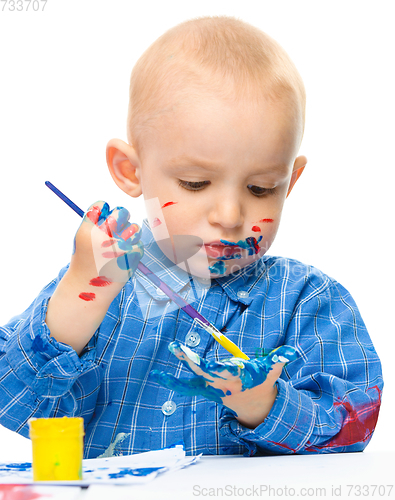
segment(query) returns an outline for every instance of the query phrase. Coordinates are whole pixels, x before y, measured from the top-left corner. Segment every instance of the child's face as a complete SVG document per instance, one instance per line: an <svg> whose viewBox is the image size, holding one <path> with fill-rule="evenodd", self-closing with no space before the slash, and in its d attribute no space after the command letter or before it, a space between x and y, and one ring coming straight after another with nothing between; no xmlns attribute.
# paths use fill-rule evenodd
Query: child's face
<svg viewBox="0 0 395 500"><path fill-rule="evenodd" d="M140 159L141 166L136 173L146 200L157 198L162 209L149 213L149 220L159 245L169 258L174 261L174 249L181 260L194 255L188 262L189 271L194 275L204 277L228 274L248 265L263 255L273 242L279 226L283 205L287 194L307 161L303 156L295 160L301 137L301 131L296 121L291 121L280 105L265 104L258 107L227 104L219 100L196 103L190 110L175 109L160 116L155 123L155 141L150 141ZM221 243L221 239L241 244L249 237L255 238L261 249L257 252L239 247ZM158 235L163 234L164 222L172 239L172 249L169 240L158 240Z"/></svg>

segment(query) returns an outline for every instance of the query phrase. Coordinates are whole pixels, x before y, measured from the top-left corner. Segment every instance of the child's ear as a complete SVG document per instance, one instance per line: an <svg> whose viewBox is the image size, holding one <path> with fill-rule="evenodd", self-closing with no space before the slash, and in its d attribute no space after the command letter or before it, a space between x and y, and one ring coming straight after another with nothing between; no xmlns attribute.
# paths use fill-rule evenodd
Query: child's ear
<svg viewBox="0 0 395 500"><path fill-rule="evenodd" d="M292 174L287 194L287 198L288 197L294 185L301 175L307 163L307 158L304 156L300 156L295 159L295 160Z"/></svg>
<svg viewBox="0 0 395 500"><path fill-rule="evenodd" d="M139 159L134 148L120 139L111 139L108 143L106 149L106 157L108 168L113 179L120 189L121 189L127 194L133 197L139 197L142 193L142 189L140 179L140 171L141 167Z"/></svg>

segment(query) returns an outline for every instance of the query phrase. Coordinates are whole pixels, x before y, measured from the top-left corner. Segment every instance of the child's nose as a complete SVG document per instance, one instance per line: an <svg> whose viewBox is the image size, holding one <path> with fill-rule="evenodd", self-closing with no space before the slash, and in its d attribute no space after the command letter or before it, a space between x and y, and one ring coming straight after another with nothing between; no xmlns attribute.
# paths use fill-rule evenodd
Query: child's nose
<svg viewBox="0 0 395 500"><path fill-rule="evenodd" d="M217 224L229 229L232 228L237 227L242 225L244 220L243 213L243 208L241 203L235 196L217 199L212 202L208 220L209 220L210 224Z"/></svg>

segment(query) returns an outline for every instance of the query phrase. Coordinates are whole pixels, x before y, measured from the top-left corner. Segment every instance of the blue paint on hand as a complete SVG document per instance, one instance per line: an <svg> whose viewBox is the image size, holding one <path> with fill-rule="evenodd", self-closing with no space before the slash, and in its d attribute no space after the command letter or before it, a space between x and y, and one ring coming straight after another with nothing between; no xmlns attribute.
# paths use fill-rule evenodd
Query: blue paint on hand
<svg viewBox="0 0 395 500"><path fill-rule="evenodd" d="M281 346L271 351L267 356L253 359L247 361L239 358L230 358L221 362L208 361L200 357L188 348L176 341L169 344L169 350L190 370L197 376L188 379L182 378L177 378L170 374L156 370L151 371L150 378L161 385L184 396L195 396L199 395L218 403L223 403L223 398L232 394L227 388L225 392L219 388L211 386L219 379L226 381L237 376L241 382L241 391L247 390L264 383L268 374L276 363L288 363L295 360L300 356L292 346Z"/></svg>

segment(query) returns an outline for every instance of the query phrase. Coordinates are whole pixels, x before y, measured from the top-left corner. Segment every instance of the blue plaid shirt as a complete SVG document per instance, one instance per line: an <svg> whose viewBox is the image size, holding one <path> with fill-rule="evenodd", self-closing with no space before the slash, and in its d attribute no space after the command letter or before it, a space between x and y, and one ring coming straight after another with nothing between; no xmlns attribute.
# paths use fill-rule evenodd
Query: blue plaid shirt
<svg viewBox="0 0 395 500"><path fill-rule="evenodd" d="M168 350L168 344L175 340L186 343L200 356L210 360L220 360L230 356L223 348L138 271L113 301L101 325L80 356L69 346L51 338L45 320L48 301L68 267L63 268L58 277L45 287L27 310L0 329L0 424L28 437L28 419L34 417L83 416L85 423L85 458L95 458L108 450L114 454L127 454L162 448L183 440L188 454L273 454L362 451L370 439L378 417L383 383L380 362L352 297L341 285L313 267L285 258L266 256L236 273L207 283L192 277L169 261L159 250L146 221L143 225L144 264L193 305L196 309L252 358L260 350L270 350L285 344L294 346L301 357L285 367L277 384L278 394L270 413L263 423L253 430L243 427L226 407L200 397L184 397L158 385L147 377L152 369L162 370L180 377L192 376Z"/></svg>

